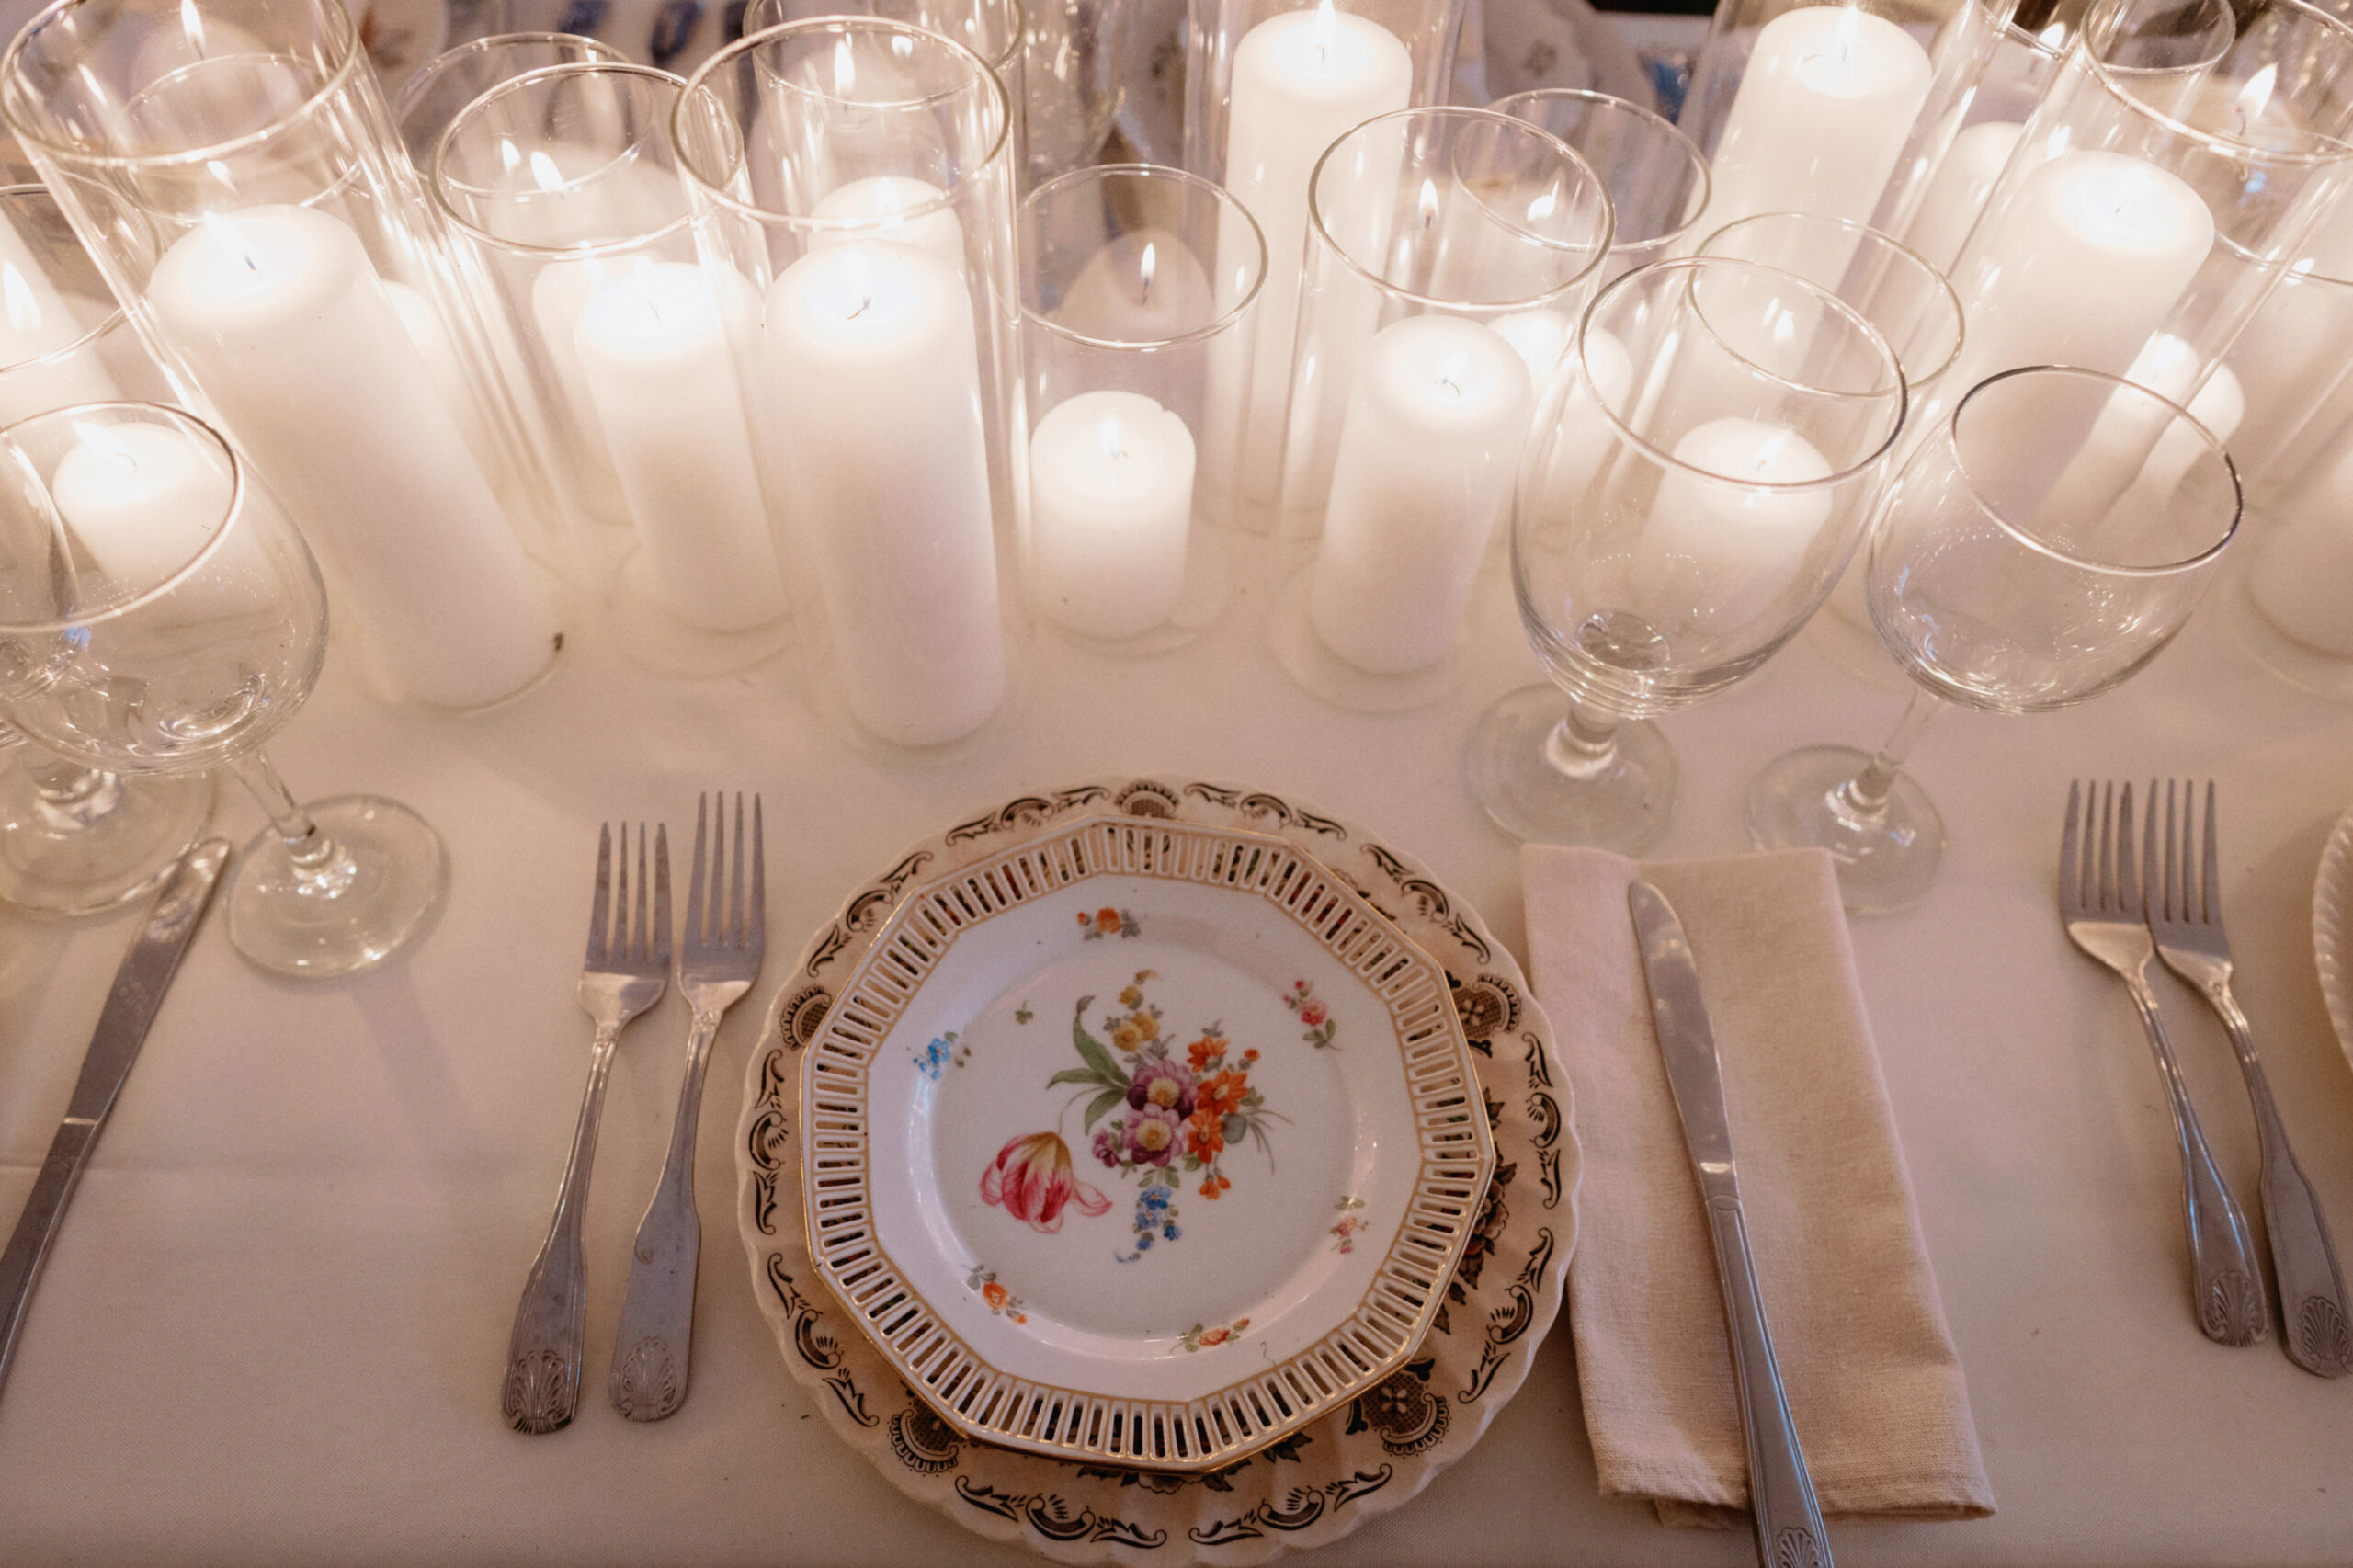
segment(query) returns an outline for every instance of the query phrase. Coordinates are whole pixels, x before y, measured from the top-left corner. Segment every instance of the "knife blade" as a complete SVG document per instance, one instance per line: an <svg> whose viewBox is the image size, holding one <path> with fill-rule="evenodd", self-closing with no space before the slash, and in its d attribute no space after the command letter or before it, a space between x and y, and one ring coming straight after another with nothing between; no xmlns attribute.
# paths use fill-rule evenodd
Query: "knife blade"
<svg viewBox="0 0 2353 1568"><path fill-rule="evenodd" d="M1778 1368L1747 1238L1718 1053L1695 962L1681 922L1668 901L1653 884L1638 879L1629 885L1628 901L1651 1000L1654 1024L1688 1150L1701 1191L1722 1287L1747 1452L1753 1518L1759 1561L1768 1568L1832 1568L1826 1533Z"/></svg>
<svg viewBox="0 0 2353 1568"><path fill-rule="evenodd" d="M4 1387L34 1286L95 1141L131 1069L231 851L227 841L214 837L188 851L166 877L143 928L119 967L97 1026L68 1107L17 1225L0 1256L0 1387Z"/></svg>

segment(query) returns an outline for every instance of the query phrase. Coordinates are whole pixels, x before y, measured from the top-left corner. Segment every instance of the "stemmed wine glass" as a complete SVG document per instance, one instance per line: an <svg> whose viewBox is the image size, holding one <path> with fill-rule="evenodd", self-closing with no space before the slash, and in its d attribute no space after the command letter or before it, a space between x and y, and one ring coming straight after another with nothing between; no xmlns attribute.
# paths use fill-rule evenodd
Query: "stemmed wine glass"
<svg viewBox="0 0 2353 1568"><path fill-rule="evenodd" d="M245 849L226 896L231 941L258 966L300 977L342 973L378 962L416 934L438 906L447 886L447 855L430 826L396 802L356 794L298 806L260 749L310 694L324 657L326 599L315 562L278 505L219 434L194 415L152 403L84 403L30 416L0 431L0 716L70 760L126 774L173 774L226 765L251 789L273 824Z"/></svg>
<svg viewBox="0 0 2353 1568"><path fill-rule="evenodd" d="M1688 705L1741 678L1783 645L1822 602L1852 552L1907 405L1898 362L1883 336L1858 312L1827 290L1779 269L1732 258L1699 257L1638 268L1608 286L1586 312L1571 361L1556 373L1513 506L1512 575L1525 631L1559 691L1539 685L1505 696L1477 723L1464 756L1469 785L1491 818L1514 836L1641 850L1655 841L1668 822L1678 772L1670 748L1644 719Z"/></svg>
<svg viewBox="0 0 2353 1568"><path fill-rule="evenodd" d="M1760 848L1819 846L1835 856L1845 907L1859 914L1900 910L1923 897L1941 860L1945 834L1937 807L1901 766L1944 700L2009 714L2063 709L2104 692L2135 674L2174 638L2202 594L2241 516L2240 484L2222 444L2183 408L2131 382L2087 369L2036 366L1994 376L1969 392L1947 421L1929 432L1886 492L1872 532L1865 580L1870 614L1881 642L1916 684L1906 710L1876 756L1847 746L1813 745L1779 757L1750 785L1745 808L1750 835Z"/></svg>

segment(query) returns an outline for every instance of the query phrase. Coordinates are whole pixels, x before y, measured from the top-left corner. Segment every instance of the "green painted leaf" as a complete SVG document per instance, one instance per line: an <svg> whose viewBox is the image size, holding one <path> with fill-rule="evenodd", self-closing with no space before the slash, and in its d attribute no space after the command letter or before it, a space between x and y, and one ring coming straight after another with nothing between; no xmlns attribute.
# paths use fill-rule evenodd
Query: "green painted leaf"
<svg viewBox="0 0 2353 1568"><path fill-rule="evenodd" d="M1085 1114L1084 1128L1090 1132L1098 1119L1125 1099L1124 1088L1108 1088L1090 1102Z"/></svg>
<svg viewBox="0 0 2353 1568"><path fill-rule="evenodd" d="M1097 1074L1097 1080L1109 1086L1117 1084L1123 1091L1129 1081L1108 1051L1087 1033L1083 1023L1084 1010L1094 999L1090 996L1080 999L1073 1021L1074 1043L1081 1057Z"/></svg>

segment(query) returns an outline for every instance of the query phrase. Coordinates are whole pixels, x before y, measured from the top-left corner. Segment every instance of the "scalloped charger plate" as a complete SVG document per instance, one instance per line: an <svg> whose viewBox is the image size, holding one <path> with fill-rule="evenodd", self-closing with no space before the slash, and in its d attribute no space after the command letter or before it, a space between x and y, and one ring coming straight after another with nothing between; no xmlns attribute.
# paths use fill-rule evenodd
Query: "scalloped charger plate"
<svg viewBox="0 0 2353 1568"><path fill-rule="evenodd" d="M2316 967L2328 1015L2342 1051L2353 1064L2353 808L2348 808L2337 820L2325 846L2316 871L2313 904L2313 932Z"/></svg>

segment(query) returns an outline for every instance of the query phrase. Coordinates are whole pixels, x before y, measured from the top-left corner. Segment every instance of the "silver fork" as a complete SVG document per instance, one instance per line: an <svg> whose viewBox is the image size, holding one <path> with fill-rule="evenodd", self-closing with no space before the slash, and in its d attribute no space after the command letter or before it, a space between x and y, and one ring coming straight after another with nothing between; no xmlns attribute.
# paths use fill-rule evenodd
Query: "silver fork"
<svg viewBox="0 0 2353 1568"><path fill-rule="evenodd" d="M2076 946L2117 972L2133 996L2171 1102L2184 1170L2183 1198L2192 1260L2198 1321L2206 1336L2226 1345L2245 1346L2265 1337L2268 1318L2259 1271L2244 1216L2211 1159L2165 1032L2147 972L2154 946L2147 922L2143 888L2155 878L2154 844L2144 841L2143 876L2136 881L2132 853L2131 786L2124 786L2120 805L2114 784L2095 787L2096 801L2080 802L2084 832L2078 830L2081 785L2071 784L2061 856L2059 902L2066 931Z"/></svg>
<svg viewBox="0 0 2353 1568"><path fill-rule="evenodd" d="M637 881L632 912L626 824L622 826L617 875L612 826L600 830L594 904L578 999L596 1025L590 1074L549 1233L529 1277L516 1314L502 1392L502 1408L508 1423L524 1433L545 1434L567 1425L576 1413L585 1335L585 1277L581 1239L582 1222L605 1090L620 1034L629 1021L659 1000L671 962L671 905L666 830L657 825L653 868L654 902L649 924L646 845L642 823L637 838Z"/></svg>
<svg viewBox="0 0 2353 1568"><path fill-rule="evenodd" d="M737 794L731 861L723 792L707 841L710 800L699 797L695 854L679 966L679 983L693 1013L687 1070L663 1175L638 1230L609 1381L610 1401L624 1416L640 1422L664 1419L683 1405L688 1387L699 1231L694 1195L694 1167L700 1102L707 1062L723 1014L756 982L763 958L765 917L764 847L759 797L753 797L749 897L746 901L743 796Z"/></svg>
<svg viewBox="0 0 2353 1568"><path fill-rule="evenodd" d="M2202 993L2221 1018L2232 1041L2252 1101L2261 1150L2260 1193L2282 1314L2284 1349L2296 1363L2319 1376L2338 1377L2353 1371L2353 1339L2348 1339L2343 1279L2316 1196L2296 1160L2253 1042L2249 1024L2232 992L2233 965L2220 904L2215 790L2211 779L2206 788L2202 840L2193 818L2195 785L2183 785L2177 823L2176 782L2167 780L2165 788L2162 889L2154 885L2147 920L2159 954L2169 968ZM2148 804L2149 833L2156 833L2154 783ZM2191 864L2200 867L2193 885Z"/></svg>

